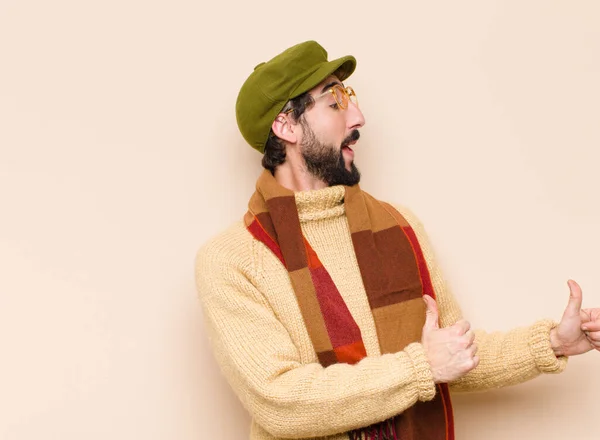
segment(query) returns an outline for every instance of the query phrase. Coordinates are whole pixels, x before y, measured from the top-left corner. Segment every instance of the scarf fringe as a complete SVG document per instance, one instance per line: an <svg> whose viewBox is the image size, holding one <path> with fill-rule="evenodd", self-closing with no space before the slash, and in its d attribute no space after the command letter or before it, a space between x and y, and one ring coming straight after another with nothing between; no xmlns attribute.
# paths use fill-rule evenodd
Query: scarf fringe
<svg viewBox="0 0 600 440"><path fill-rule="evenodd" d="M395 418L392 418L385 421L352 431L348 433L350 440L398 440L398 439L395 427Z"/></svg>

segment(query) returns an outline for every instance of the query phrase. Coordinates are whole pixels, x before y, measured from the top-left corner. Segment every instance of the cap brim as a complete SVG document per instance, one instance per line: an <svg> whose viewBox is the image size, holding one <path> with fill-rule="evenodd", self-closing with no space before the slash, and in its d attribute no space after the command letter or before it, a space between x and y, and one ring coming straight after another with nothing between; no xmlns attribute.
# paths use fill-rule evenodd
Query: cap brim
<svg viewBox="0 0 600 440"><path fill-rule="evenodd" d="M312 89L318 85L328 77L335 74L341 82L349 77L354 71L356 67L356 59L350 55L327 62L322 65L293 91L288 99L292 99Z"/></svg>

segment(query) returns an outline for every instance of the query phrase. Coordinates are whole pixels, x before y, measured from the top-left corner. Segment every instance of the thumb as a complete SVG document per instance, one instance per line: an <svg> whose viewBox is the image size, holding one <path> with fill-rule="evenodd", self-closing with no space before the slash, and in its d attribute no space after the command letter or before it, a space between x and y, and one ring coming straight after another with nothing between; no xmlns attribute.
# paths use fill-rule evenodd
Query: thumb
<svg viewBox="0 0 600 440"><path fill-rule="evenodd" d="M428 295L422 295L426 305L426 320L424 325L424 329L438 329L439 327L438 320L439 314L436 301L432 297Z"/></svg>
<svg viewBox="0 0 600 440"><path fill-rule="evenodd" d="M570 291L570 295L568 304L565 310L565 315L575 316L573 315L579 316L582 304L582 291L580 287L576 282L572 280L568 280L568 284Z"/></svg>

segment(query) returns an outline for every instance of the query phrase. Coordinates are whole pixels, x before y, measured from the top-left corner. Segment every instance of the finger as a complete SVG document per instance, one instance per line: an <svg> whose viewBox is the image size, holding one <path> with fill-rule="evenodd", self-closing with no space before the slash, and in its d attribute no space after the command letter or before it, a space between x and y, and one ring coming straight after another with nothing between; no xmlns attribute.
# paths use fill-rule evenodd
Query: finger
<svg viewBox="0 0 600 440"><path fill-rule="evenodd" d="M582 330L584 331L588 331L593 332L600 331L600 322L598 321L590 321L582 324Z"/></svg>
<svg viewBox="0 0 600 440"><path fill-rule="evenodd" d="M595 332L591 333L586 333L586 337L589 342L596 347L599 346L600 346L600 332Z"/></svg>
<svg viewBox="0 0 600 440"><path fill-rule="evenodd" d="M475 355L473 358L473 367L472 367L473 369L477 367L479 365L480 361L480 360L479 356Z"/></svg>
<svg viewBox="0 0 600 440"><path fill-rule="evenodd" d="M466 342L466 347L470 347L473 344L475 339L475 335L474 331L470 329L463 335L463 337Z"/></svg>
<svg viewBox="0 0 600 440"><path fill-rule="evenodd" d="M593 321L593 319L592 317L589 309L581 309L580 314L581 320L582 322L586 322Z"/></svg>
<svg viewBox="0 0 600 440"><path fill-rule="evenodd" d="M582 321L600 321L600 308L589 308L587 309L582 309L582 314L586 314L586 319L582 319Z"/></svg>
<svg viewBox="0 0 600 440"><path fill-rule="evenodd" d="M588 339L600 341L600 331L596 332L593 332L588 331L584 332L588 338Z"/></svg>
<svg viewBox="0 0 600 440"><path fill-rule="evenodd" d="M473 358L478 351L478 345L475 343L474 343L467 348L467 349L472 358Z"/></svg>
<svg viewBox="0 0 600 440"><path fill-rule="evenodd" d="M452 326L457 331L457 335L460 336L464 335L464 334L470 330L470 324L467 320L461 319Z"/></svg>
<svg viewBox="0 0 600 440"><path fill-rule="evenodd" d="M593 347L596 348L600 348L600 341L596 340L590 340L588 337L588 340Z"/></svg>
<svg viewBox="0 0 600 440"><path fill-rule="evenodd" d="M584 332L586 338L589 343L595 346L600 343L600 332Z"/></svg>
<svg viewBox="0 0 600 440"><path fill-rule="evenodd" d="M426 305L426 319L424 327L426 329L439 329L439 314L436 301L432 297L428 295L422 295Z"/></svg>
<svg viewBox="0 0 600 440"><path fill-rule="evenodd" d="M568 284L570 291L570 295L568 304L565 310L565 315L569 315L571 316L575 315L579 316L581 308L582 302L582 292L580 286L576 282L572 280L568 280Z"/></svg>

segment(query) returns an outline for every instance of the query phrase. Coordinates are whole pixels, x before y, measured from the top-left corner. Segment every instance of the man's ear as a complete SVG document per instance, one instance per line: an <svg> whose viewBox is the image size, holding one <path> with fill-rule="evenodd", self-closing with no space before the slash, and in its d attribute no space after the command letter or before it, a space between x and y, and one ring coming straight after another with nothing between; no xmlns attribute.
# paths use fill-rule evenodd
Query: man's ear
<svg viewBox="0 0 600 440"><path fill-rule="evenodd" d="M284 113L280 113L276 118L273 123L271 127L274 134L279 138L289 143L296 143L297 139L297 124L293 124L289 116Z"/></svg>

